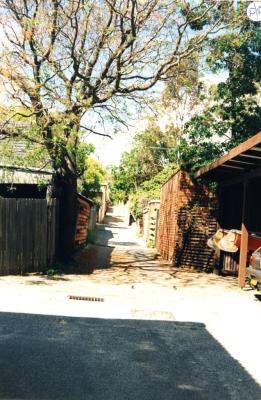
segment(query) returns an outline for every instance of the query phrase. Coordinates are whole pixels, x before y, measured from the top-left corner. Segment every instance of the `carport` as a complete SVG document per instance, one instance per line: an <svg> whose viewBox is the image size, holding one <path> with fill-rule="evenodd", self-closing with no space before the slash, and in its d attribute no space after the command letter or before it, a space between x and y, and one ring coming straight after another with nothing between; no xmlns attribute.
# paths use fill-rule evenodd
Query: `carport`
<svg viewBox="0 0 261 400"><path fill-rule="evenodd" d="M214 181L218 183L219 213L219 223L222 229L240 229L242 233L241 238L238 273L239 279L239 285L242 289L245 284L249 233L261 234L261 131L254 136L239 145L220 158L196 172L195 177L210 181Z"/></svg>

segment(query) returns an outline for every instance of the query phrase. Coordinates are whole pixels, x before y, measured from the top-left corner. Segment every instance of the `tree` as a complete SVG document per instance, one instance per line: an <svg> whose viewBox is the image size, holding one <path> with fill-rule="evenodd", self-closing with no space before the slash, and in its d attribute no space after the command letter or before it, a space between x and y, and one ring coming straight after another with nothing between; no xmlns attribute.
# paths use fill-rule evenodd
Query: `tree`
<svg viewBox="0 0 261 400"><path fill-rule="evenodd" d="M96 196L97 192L99 192L106 175L106 171L98 161L97 161L90 156L86 158L85 163L85 169L82 177L80 181L80 192L85 196L90 199L95 201Z"/></svg>
<svg viewBox="0 0 261 400"><path fill-rule="evenodd" d="M4 33L0 66L0 75L12 100L26 108L28 113L22 115L34 122L28 126L33 137L47 149L53 168L56 172L56 184L60 192L60 210L62 229L62 256L67 259L73 250L76 219L76 208L77 178L83 174L83 165L79 166L78 153L82 159L83 151L78 152L79 142L79 133L81 129L101 134L93 129L90 119L85 126L82 122L85 113L91 110L99 113L101 119L107 114L120 121L117 112L121 98L139 101L142 93L154 87L157 82L166 79L170 70L177 68L182 60L190 57L193 52L198 51L212 32L217 32L223 25L233 1L226 2L202 0L198 3L189 1L129 0L38 0L0 0L1 15L1 28ZM12 117L1 126L5 134L20 135L25 134L25 127L16 132L12 127Z"/></svg>
<svg viewBox="0 0 261 400"><path fill-rule="evenodd" d="M212 109L222 121L227 123L228 131L232 137L228 147L233 147L259 131L261 124L261 108L256 96L260 90L261 74L261 27L243 16L239 30L234 32L229 32L211 41L210 52L208 56L208 62L213 71L218 71L226 69L229 74L228 79L218 85L216 97L216 106Z"/></svg>
<svg viewBox="0 0 261 400"><path fill-rule="evenodd" d="M163 184L177 169L176 165L169 163L163 170L159 172L150 179L142 183L138 190L130 195L130 210L132 214L135 218L141 218L142 216L143 210L150 200L156 200L160 199L161 189Z"/></svg>
<svg viewBox="0 0 261 400"><path fill-rule="evenodd" d="M123 153L119 166L112 168L112 181L110 187L110 192L111 198L114 202L121 201L126 202L130 194L138 190L143 182L147 181L160 172L171 162L175 159L176 155L175 151L176 141L176 130L170 125L166 130L162 130L157 124L155 119L149 119L147 126L144 131L136 133L133 139L131 151Z"/></svg>
<svg viewBox="0 0 261 400"><path fill-rule="evenodd" d="M110 194L110 198L113 203L121 202L126 203L128 199L130 193L137 188L136 175L137 177L138 167L137 160L133 151L128 152L124 152L121 158L119 166L113 166L111 171Z"/></svg>
<svg viewBox="0 0 261 400"><path fill-rule="evenodd" d="M136 169L134 172L135 176L136 188L139 187L142 182L148 180L159 172L163 170L167 163L173 160L173 150L176 145L176 130L171 126L167 126L166 129L161 129L158 125L156 119L149 119L146 129L142 132L135 135L133 142L132 152L134 153L134 159L136 159Z"/></svg>
<svg viewBox="0 0 261 400"><path fill-rule="evenodd" d="M207 58L207 62L213 72L222 71L228 71L228 77L226 81L218 84L215 90L210 93L206 107L188 121L184 128L178 152L180 156L180 163L189 171L193 172L217 158L230 149L258 132L261 125L261 111L259 95L260 95L261 67L261 29L259 25L251 22L245 17L245 5L241 5L238 11L238 30L228 31L211 41Z"/></svg>
<svg viewBox="0 0 261 400"><path fill-rule="evenodd" d="M217 121L207 109L204 112L191 118L185 125L183 133L181 137L179 145L177 148L177 158L183 169L193 173L203 166L208 164L222 154L227 146L222 139L226 130L222 121Z"/></svg>
<svg viewBox="0 0 261 400"><path fill-rule="evenodd" d="M37 167L41 168L45 167L48 168L50 159L49 159L47 150L40 144L30 139L29 141L25 136L22 141L21 138L17 137L12 138L3 134L3 132L0 132L0 159L2 164L6 164L29 167ZM1 106L0 104L0 125L10 118L16 113L26 113L27 110L23 108L16 108ZM28 119L21 116L17 115L11 119L13 119L12 125L20 127L27 125Z"/></svg>
<svg viewBox="0 0 261 400"><path fill-rule="evenodd" d="M197 105L202 103L202 93L203 85L200 79L200 72L201 54L195 52L189 59L183 60L180 64L179 69L170 73L171 78L166 82L162 98L162 101L164 109L164 114L168 113L172 118L172 122L177 130L182 130L188 119L188 116L195 110Z"/></svg>

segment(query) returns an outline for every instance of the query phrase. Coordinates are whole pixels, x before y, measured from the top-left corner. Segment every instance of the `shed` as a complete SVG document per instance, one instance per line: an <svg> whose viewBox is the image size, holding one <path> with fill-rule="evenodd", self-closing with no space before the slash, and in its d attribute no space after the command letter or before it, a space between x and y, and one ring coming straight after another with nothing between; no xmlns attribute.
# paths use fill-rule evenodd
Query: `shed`
<svg viewBox="0 0 261 400"><path fill-rule="evenodd" d="M34 168L27 168L18 166L10 165L0 165L0 196L7 198L45 198L47 193L47 187L52 184L53 175L53 171Z"/></svg>
<svg viewBox="0 0 261 400"><path fill-rule="evenodd" d="M0 165L0 275L15 274L19 274L27 272L37 272L52 264L56 256L58 243L57 229L58 207L57 200L48 196L48 187L52 184L53 172L49 170L42 170L34 168L29 169L22 167L10 165Z"/></svg>
<svg viewBox="0 0 261 400"><path fill-rule="evenodd" d="M61 236L63 233L63 228L59 210L61 203L59 197L53 199L53 195L59 196L59 191L55 192L51 190L53 181L54 174L52 170L47 170L9 165L0 165L0 275L39 271L51 264L60 252L61 243ZM93 204L90 200L79 194L78 195L77 223L75 235L75 243L78 245L84 245L86 241L89 225L91 209ZM94 209L94 221L91 223L93 228L96 221Z"/></svg>
<svg viewBox="0 0 261 400"><path fill-rule="evenodd" d="M221 227L229 229L233 228L241 230L241 242L239 258L239 285L242 289L245 284L246 267L247 263L248 243L249 233L261 234L261 137L261 131L249 139L239 145L220 158L196 172L195 177L210 181L216 181L219 185L219 191L218 195L219 201L219 222Z"/></svg>

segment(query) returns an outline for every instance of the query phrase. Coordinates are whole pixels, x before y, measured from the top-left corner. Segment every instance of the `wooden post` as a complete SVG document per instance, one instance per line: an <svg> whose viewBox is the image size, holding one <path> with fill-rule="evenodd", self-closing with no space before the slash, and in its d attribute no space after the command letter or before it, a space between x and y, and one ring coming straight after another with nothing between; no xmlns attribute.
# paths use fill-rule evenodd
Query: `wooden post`
<svg viewBox="0 0 261 400"><path fill-rule="evenodd" d="M242 235L241 238L240 254L239 269L239 286L240 288L244 288L245 284L246 270L247 259L248 247L248 231L244 223L242 223L241 228Z"/></svg>
<svg viewBox="0 0 261 400"><path fill-rule="evenodd" d="M248 206L247 201L247 182L244 182L243 195L242 219L241 230L241 240L240 251L239 272L238 278L239 282L239 286L241 289L244 288L245 284L246 270L247 261L248 245L248 239L247 218L247 210Z"/></svg>

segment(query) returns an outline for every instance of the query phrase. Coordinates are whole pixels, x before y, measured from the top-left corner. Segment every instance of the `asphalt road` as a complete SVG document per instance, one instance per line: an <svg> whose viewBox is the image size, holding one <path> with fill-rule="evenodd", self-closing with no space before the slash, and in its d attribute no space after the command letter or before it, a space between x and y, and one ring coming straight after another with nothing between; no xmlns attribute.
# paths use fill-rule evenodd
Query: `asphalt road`
<svg viewBox="0 0 261 400"><path fill-rule="evenodd" d="M261 389L238 362L232 358L216 340L208 333L203 324L195 323L134 320L114 320L7 313L0 313L0 399L53 400L66 399L89 400L215 400L261 400Z"/></svg>

